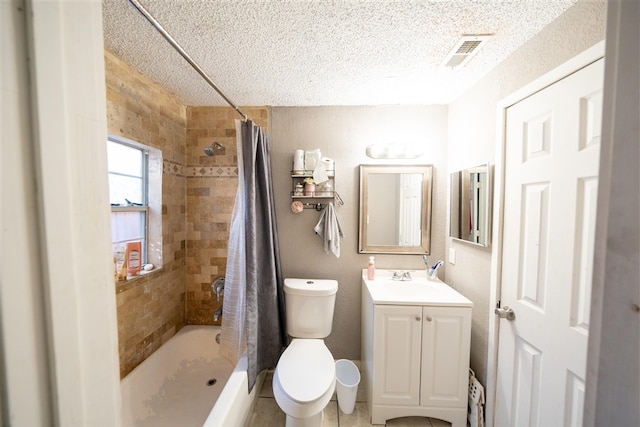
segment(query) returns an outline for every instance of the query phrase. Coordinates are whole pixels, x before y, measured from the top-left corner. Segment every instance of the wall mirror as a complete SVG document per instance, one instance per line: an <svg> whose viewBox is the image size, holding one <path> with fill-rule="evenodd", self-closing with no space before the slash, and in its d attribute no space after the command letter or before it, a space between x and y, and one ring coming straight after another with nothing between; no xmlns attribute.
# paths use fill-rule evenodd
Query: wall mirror
<svg viewBox="0 0 640 427"><path fill-rule="evenodd" d="M359 253L430 254L431 199L432 185L432 165L360 165L360 174Z"/></svg>
<svg viewBox="0 0 640 427"><path fill-rule="evenodd" d="M450 237L456 239L486 247L490 245L491 197L491 172L490 165L486 164L452 173L450 185Z"/></svg>

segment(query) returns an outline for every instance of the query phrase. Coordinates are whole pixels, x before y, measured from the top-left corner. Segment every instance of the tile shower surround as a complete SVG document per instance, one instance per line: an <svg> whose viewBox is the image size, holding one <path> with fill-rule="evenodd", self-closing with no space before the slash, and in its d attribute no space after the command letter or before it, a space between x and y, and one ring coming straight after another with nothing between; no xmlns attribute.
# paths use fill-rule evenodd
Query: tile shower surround
<svg viewBox="0 0 640 427"><path fill-rule="evenodd" d="M188 107L186 139L187 165L186 195L187 201L187 278L186 282L187 302L187 324L213 324L213 314L220 304L211 293L210 282L216 277L225 275L230 223L237 187L238 178L235 121L240 116L229 107ZM263 129L267 126L267 108L242 108ZM224 148L223 152L212 157L204 155L204 148L215 142L219 142Z"/></svg>
<svg viewBox="0 0 640 427"><path fill-rule="evenodd" d="M211 293L210 284L213 279L225 273L229 224L233 207L237 185L237 165L235 137L235 120L239 117L233 109L226 107L187 107L170 93L126 64L109 52L105 51L105 63L108 131L161 150L163 158L162 185L162 268L146 276L116 284L120 371L121 378L125 376L186 324L213 324L213 314L220 304ZM263 128L267 126L267 108L242 108L245 112ZM203 149L215 141L225 146L224 152L213 157L205 156Z"/></svg>

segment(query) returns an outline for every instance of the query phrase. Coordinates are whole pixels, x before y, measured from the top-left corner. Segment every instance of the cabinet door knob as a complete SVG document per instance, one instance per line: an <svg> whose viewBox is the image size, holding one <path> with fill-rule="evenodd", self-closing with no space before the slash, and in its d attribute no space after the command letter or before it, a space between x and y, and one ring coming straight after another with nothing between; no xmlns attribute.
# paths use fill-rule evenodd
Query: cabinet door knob
<svg viewBox="0 0 640 427"><path fill-rule="evenodd" d="M431 315L427 315L426 318L427 321L432 321L432 317Z"/></svg>
<svg viewBox="0 0 640 427"><path fill-rule="evenodd" d="M415 319L416 321L420 321L421 319L421 317L420 316L416 316Z"/></svg>

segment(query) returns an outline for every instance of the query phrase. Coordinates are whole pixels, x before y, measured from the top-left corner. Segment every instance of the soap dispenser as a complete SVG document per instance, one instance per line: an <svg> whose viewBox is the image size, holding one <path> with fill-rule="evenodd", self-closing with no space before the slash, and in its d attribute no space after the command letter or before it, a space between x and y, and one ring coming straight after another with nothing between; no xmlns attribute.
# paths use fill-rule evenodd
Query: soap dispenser
<svg viewBox="0 0 640 427"><path fill-rule="evenodd" d="M375 278L375 261L373 256L370 256L369 259L367 270L367 279L370 280L374 280Z"/></svg>

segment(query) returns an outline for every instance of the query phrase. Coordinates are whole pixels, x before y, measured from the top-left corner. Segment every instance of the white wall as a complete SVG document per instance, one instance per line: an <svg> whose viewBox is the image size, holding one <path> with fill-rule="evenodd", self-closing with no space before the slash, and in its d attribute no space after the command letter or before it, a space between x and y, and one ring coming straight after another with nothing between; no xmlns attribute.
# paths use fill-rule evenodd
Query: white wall
<svg viewBox="0 0 640 427"><path fill-rule="evenodd" d="M494 163L497 137L496 120L497 103L508 95L603 39L605 27L605 1L579 1L492 71L470 90L449 106L448 168L450 172L488 162ZM471 365L482 383L486 385L489 321L496 301L490 301L490 283L491 249L480 248L447 238L445 247L454 249L456 253L456 265L446 264L446 281L456 289L474 302L472 330Z"/></svg>
<svg viewBox="0 0 640 427"><path fill-rule="evenodd" d="M358 254L359 164L400 164L400 161L376 161L365 156L365 147L374 143L421 143L426 150L422 158L402 162L406 164L433 164L433 185L431 259L444 259L447 170L446 152L447 130L447 108L443 106L411 107L388 106L384 107L338 107L272 108L270 117L269 132L272 149L272 159L280 249L284 277L319 278L331 278L339 280L339 289L336 300L333 331L326 341L335 358L360 359L360 311L361 269L366 267L370 254ZM336 160L335 188L346 204L336 209L345 236L341 243L341 257L323 253L322 240L314 234L313 228L320 215L313 209L294 214L290 210L291 179L290 174L294 150L320 148L323 155ZM425 269L420 255L375 255L377 268Z"/></svg>

